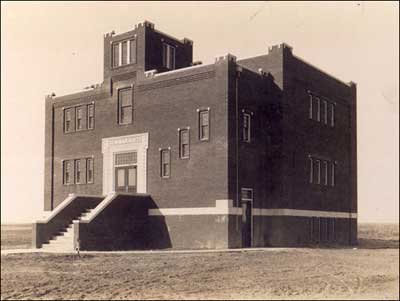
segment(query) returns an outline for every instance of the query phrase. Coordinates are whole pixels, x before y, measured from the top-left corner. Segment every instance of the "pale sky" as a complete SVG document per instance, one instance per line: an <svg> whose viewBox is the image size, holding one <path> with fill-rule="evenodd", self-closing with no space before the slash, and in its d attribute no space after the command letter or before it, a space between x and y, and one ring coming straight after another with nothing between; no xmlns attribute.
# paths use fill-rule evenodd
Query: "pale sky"
<svg viewBox="0 0 400 301"><path fill-rule="evenodd" d="M147 20L153 22L156 28L179 38L187 37L194 40L194 59L209 63L214 61L215 56L231 53L240 58L266 54L269 46L285 42L293 47L294 54L346 82L353 81L358 84L358 188L359 221L398 222L399 218L399 49L399 4L395 2L295 2L225 2L221 3L171 2L158 3L130 2L102 2L97 3L73 2L68 3L56 2L1 2L1 222L32 222L43 209L44 148L44 96L54 91L58 96L80 90L89 85L102 82L103 62L103 34L115 30L117 34L133 29L135 24Z"/></svg>

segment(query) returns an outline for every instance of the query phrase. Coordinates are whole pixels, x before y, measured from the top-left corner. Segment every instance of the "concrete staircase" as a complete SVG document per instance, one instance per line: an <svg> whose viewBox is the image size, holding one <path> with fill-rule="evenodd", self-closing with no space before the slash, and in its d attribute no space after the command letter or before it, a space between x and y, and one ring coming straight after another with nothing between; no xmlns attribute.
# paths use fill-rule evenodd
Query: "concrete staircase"
<svg viewBox="0 0 400 301"><path fill-rule="evenodd" d="M71 222L67 227L63 229L59 232L51 239L47 242L42 244L42 250L48 252L75 252L74 248L73 235L73 222L78 221L89 214L93 209L87 209L79 216L73 220Z"/></svg>

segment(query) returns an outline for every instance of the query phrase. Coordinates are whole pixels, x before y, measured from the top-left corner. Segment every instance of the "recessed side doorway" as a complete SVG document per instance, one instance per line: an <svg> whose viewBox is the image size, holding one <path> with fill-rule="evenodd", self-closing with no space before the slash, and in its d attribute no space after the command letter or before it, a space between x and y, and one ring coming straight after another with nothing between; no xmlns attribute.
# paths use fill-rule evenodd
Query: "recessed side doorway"
<svg viewBox="0 0 400 301"><path fill-rule="evenodd" d="M242 188L241 191L241 196L242 218L242 247L246 248L252 246L253 220L252 214L253 198L253 190L249 188Z"/></svg>

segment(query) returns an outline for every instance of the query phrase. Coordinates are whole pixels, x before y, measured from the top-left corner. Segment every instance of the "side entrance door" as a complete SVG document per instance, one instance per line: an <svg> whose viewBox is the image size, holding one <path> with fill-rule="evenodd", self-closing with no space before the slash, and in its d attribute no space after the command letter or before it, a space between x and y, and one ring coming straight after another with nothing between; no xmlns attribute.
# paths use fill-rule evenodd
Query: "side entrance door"
<svg viewBox="0 0 400 301"><path fill-rule="evenodd" d="M247 247L251 247L252 245L252 232L253 220L252 216L253 194L253 190L249 188L242 188L241 191L241 195L242 217L242 247L246 248Z"/></svg>
<svg viewBox="0 0 400 301"><path fill-rule="evenodd" d="M120 192L135 193L137 190L137 166L125 166L123 167L116 167L115 170L115 190L116 192Z"/></svg>

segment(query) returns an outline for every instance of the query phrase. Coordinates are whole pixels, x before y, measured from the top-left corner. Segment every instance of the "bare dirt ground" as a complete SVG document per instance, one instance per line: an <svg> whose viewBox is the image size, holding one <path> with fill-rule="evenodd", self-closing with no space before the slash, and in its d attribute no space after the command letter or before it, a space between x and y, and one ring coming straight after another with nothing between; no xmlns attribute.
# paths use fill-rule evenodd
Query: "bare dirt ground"
<svg viewBox="0 0 400 301"><path fill-rule="evenodd" d="M144 254L86 254L79 258L74 255L37 253L1 255L1 299L201 299L368 299L399 299L399 225L368 225L364 224L359 227L360 245L358 249L347 248L321 249L313 248L293 249L271 249L243 252L184 253Z"/></svg>

